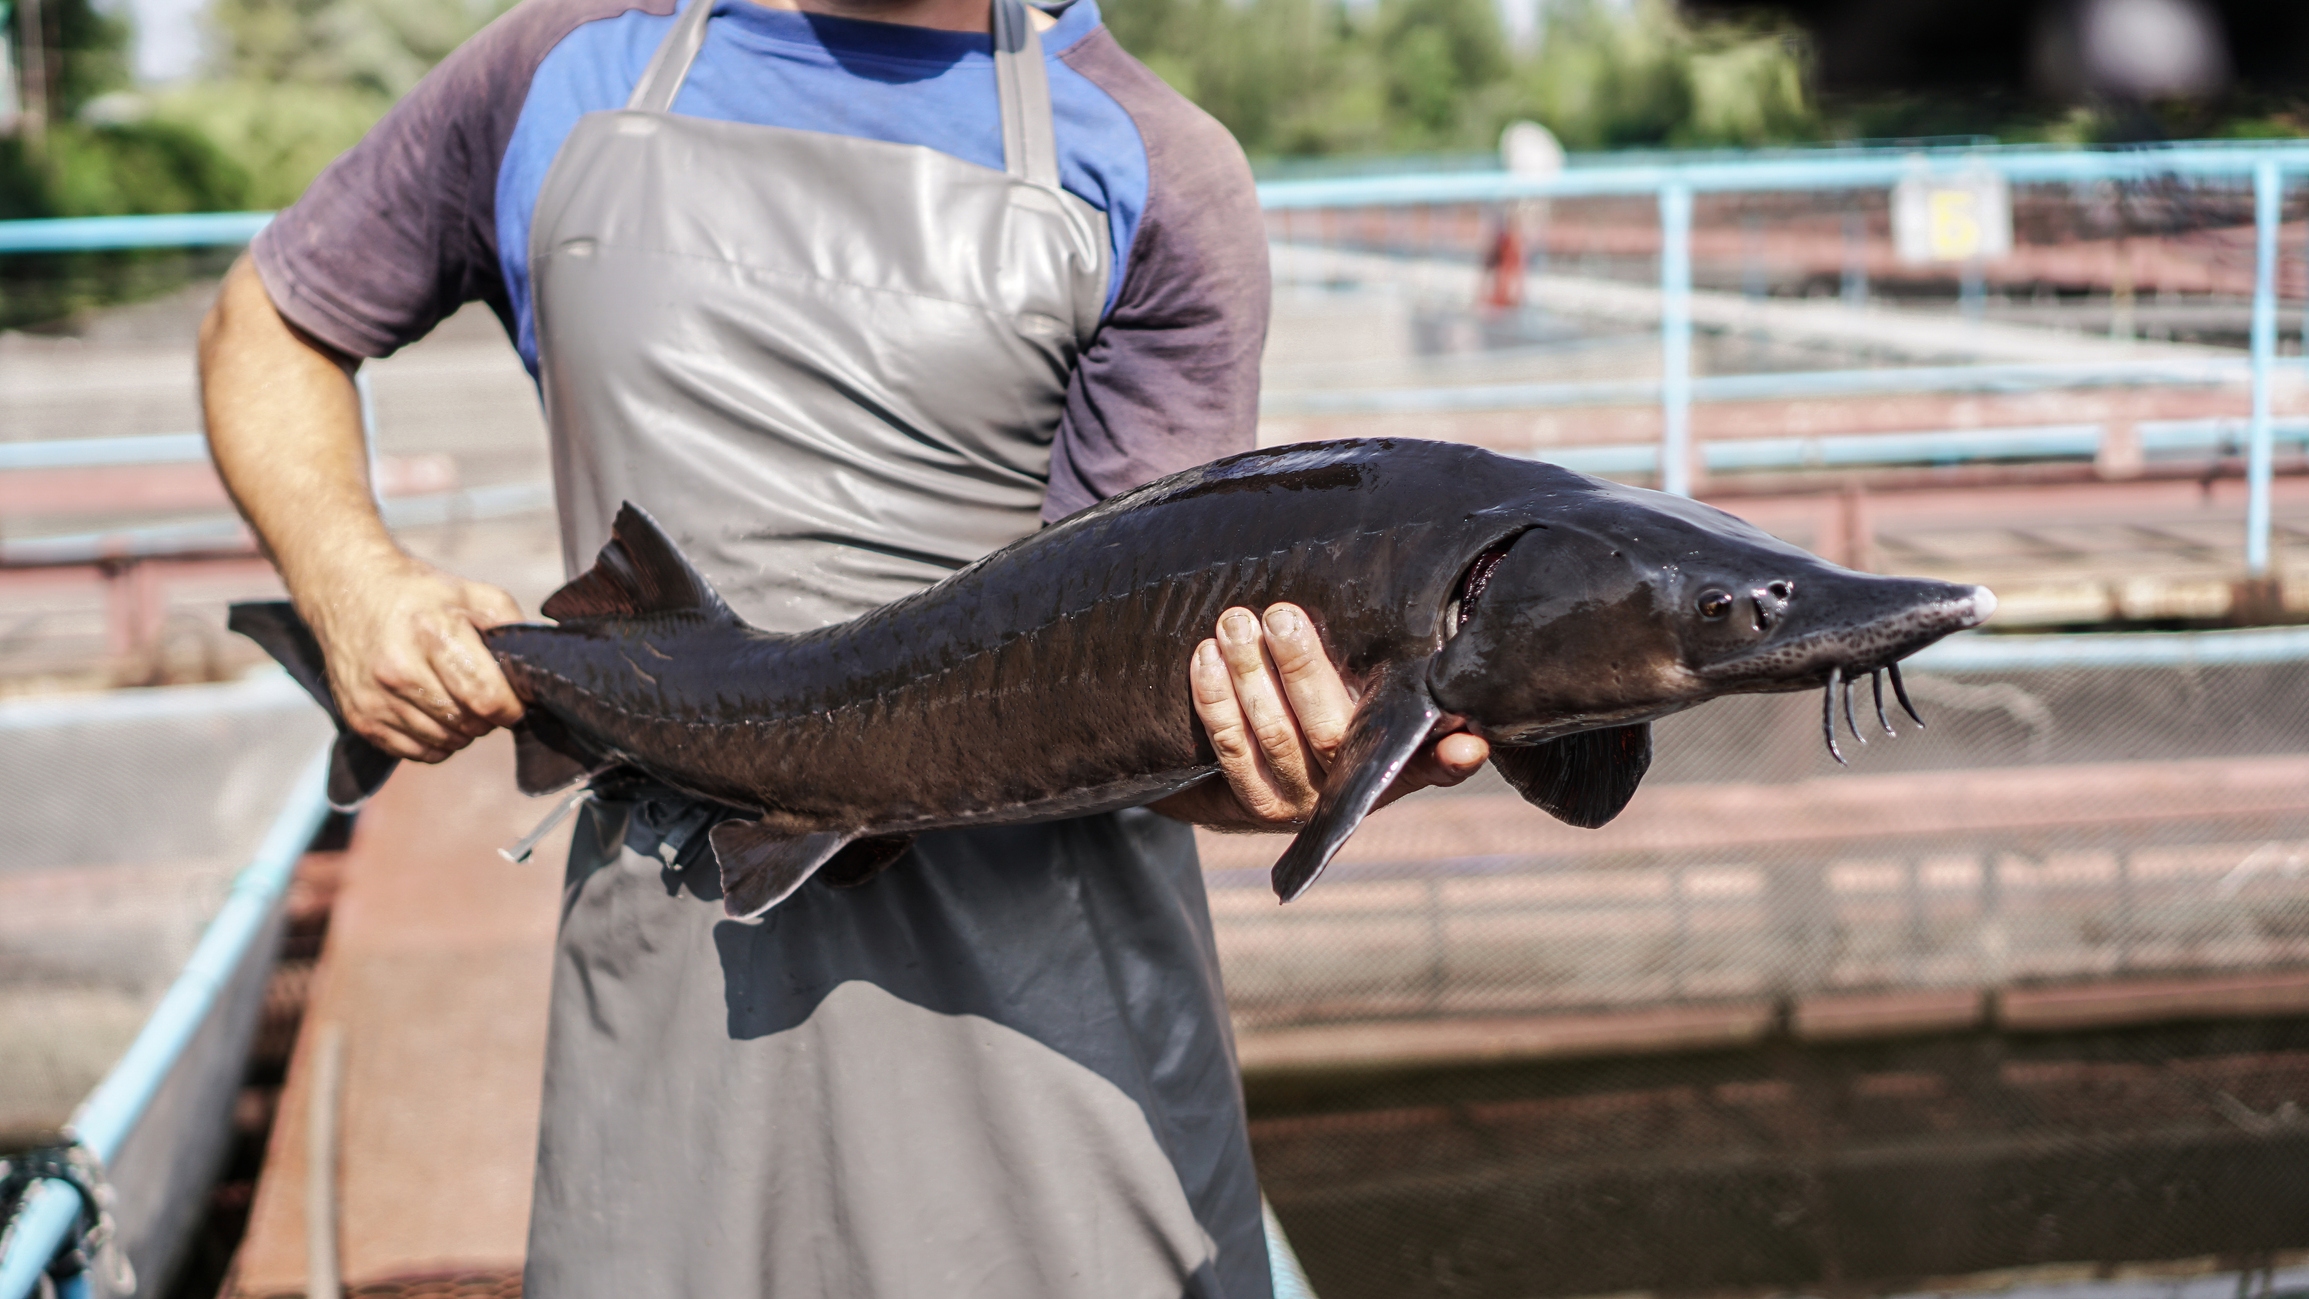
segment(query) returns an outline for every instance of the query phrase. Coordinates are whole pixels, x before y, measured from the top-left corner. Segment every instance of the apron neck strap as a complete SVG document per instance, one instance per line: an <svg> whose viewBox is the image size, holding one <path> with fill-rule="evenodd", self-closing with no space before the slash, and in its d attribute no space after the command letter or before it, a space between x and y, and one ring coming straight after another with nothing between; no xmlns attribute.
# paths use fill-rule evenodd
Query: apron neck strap
<svg viewBox="0 0 2309 1299"><path fill-rule="evenodd" d="M626 106L628 111L663 113L669 110L703 42L706 26L716 0L687 0L672 28L661 42L634 88Z"/></svg>
<svg viewBox="0 0 2309 1299"><path fill-rule="evenodd" d="M1053 118L1041 45L1023 0L992 0L993 52L1002 125L1005 170L1011 176L1045 188L1057 189L1059 182ZM687 0L676 21L655 52L627 101L628 111L668 113L702 44L715 0Z"/></svg>
<svg viewBox="0 0 2309 1299"><path fill-rule="evenodd" d="M1003 130L1005 170L1011 176L1043 188L1056 189L1059 183L1053 121L1046 71L1040 41L1023 0L992 0L994 57Z"/></svg>

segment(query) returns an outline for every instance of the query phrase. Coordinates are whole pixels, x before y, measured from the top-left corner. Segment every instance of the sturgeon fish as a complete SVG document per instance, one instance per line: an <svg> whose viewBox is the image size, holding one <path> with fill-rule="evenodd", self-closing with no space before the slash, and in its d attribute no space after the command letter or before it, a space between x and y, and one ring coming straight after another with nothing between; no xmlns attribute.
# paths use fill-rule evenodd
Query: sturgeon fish
<svg viewBox="0 0 2309 1299"><path fill-rule="evenodd" d="M1882 671L1912 716L1896 662L1946 634L1982 623L1995 605L1986 588L1847 571L1704 504L1455 443L1350 439L1241 453L1125 492L981 559L926 590L833 626L794 635L756 629L730 610L649 515L626 504L595 564L541 606L554 623L502 625L482 634L528 712L516 731L520 786L540 794L627 769L724 810L708 834L729 915L760 915L824 867L836 883L869 877L925 830L1063 818L1143 804L1218 776L1214 752L1191 707L1187 665L1223 610L1289 601L1304 607L1358 703L1316 809L1272 870L1275 892L1288 903L1312 883L1408 762L1435 736L1464 728L1489 740L1496 770L1530 802L1574 826L1603 826L1630 801L1652 758L1651 722L1721 695L1823 689L1830 750L1838 701L1854 734L1852 683L1868 675L1883 726ZM318 643L287 604L235 606L231 626L261 642L334 714ZM330 796L351 805L378 789L396 761L340 725Z"/></svg>

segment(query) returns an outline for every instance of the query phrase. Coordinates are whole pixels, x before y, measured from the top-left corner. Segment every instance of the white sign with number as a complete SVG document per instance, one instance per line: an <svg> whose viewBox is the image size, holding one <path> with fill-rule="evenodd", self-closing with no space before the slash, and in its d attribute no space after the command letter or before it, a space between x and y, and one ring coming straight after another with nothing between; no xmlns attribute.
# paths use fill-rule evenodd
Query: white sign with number
<svg viewBox="0 0 2309 1299"><path fill-rule="evenodd" d="M2001 174L1983 171L1948 177L1912 177L1897 184L1892 197L1893 230L1898 257L1908 263L1943 263L1993 260L2010 254L2013 236L2009 188Z"/></svg>

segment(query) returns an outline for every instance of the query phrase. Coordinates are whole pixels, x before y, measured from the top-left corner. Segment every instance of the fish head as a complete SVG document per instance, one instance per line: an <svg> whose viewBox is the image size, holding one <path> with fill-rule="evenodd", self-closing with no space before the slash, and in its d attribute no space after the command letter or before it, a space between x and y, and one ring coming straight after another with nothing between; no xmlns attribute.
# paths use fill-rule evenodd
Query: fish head
<svg viewBox="0 0 2309 1299"><path fill-rule="evenodd" d="M1515 744L1655 719L1722 695L1817 689L1836 671L1847 679L1883 668L1953 632L1979 625L1996 607L1992 593L1979 586L1857 572L1835 565L1715 508L1680 497L1592 480L1593 487L1490 548L1468 567L1445 621L1448 640L1431 668L1430 687L1437 704L1489 738Z"/></svg>

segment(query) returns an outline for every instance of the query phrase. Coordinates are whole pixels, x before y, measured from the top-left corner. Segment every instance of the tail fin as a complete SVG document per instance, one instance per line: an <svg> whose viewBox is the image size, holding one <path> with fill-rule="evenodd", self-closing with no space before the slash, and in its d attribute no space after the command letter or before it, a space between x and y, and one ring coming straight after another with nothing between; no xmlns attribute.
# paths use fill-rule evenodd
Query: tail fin
<svg viewBox="0 0 2309 1299"><path fill-rule="evenodd" d="M340 729L332 751L328 796L333 808L350 811L376 793L400 761L345 727L327 679L323 654L315 636L287 602L255 602L232 605L227 626L260 644L319 702ZM516 744L517 782L525 794L553 793L595 773L605 759L548 712L533 710L512 728Z"/></svg>
<svg viewBox="0 0 2309 1299"><path fill-rule="evenodd" d="M341 811L350 811L378 791L399 761L346 728L328 683L323 653L315 637L291 605L285 602L256 602L231 605L227 627L255 641L282 665L296 681L308 691L338 726L338 735L333 746L327 793L331 806Z"/></svg>

